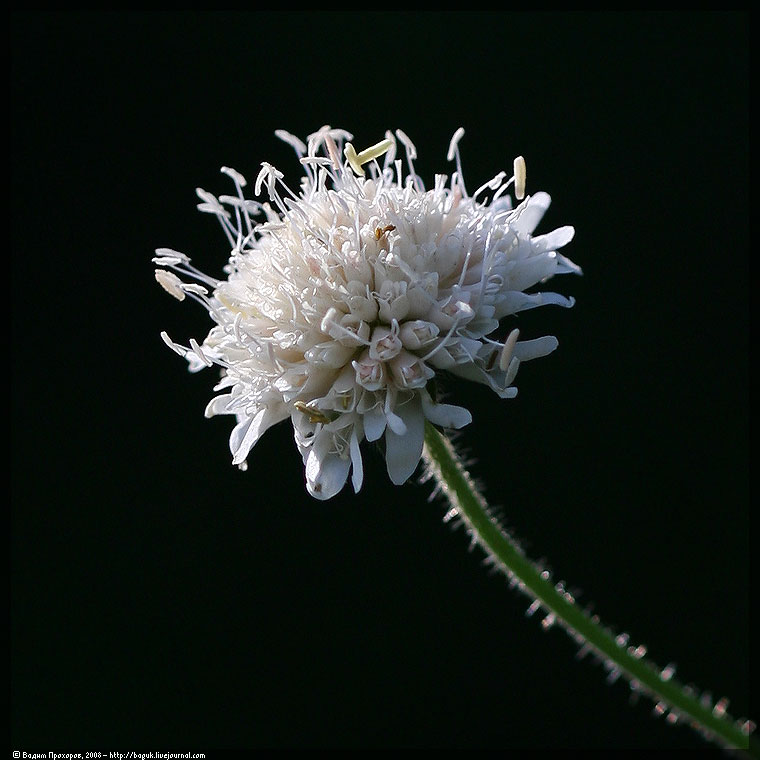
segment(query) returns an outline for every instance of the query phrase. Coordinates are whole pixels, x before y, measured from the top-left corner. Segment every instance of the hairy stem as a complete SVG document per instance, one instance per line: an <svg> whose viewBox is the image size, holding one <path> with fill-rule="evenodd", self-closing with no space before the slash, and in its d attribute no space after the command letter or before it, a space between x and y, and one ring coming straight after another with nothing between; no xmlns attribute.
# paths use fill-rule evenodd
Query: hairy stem
<svg viewBox="0 0 760 760"><path fill-rule="evenodd" d="M720 701L714 705L702 700L689 688L672 678L672 668L660 669L646 659L643 647L627 646L627 637L617 636L601 625L598 617L590 614L579 606L561 584L554 585L548 573L535 565L491 515L487 504L457 455L450 441L431 424L427 422L423 457L429 470L459 518L464 521L473 538L486 552L491 560L501 567L511 582L533 599L530 611L541 609L545 612L544 625L559 624L578 642L584 652L591 651L604 663L612 678L624 677L636 691L649 696L655 702L655 713L666 715L671 722L683 720L707 739L727 748L746 752L752 757L760 757L760 745L750 735L754 725L749 721L734 721L725 711L725 703Z"/></svg>

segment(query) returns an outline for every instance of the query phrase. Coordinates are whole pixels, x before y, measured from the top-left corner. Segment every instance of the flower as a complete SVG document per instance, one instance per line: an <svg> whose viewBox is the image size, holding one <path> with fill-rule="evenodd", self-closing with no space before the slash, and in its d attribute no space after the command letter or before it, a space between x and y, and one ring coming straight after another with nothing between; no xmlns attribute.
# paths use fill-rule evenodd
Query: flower
<svg viewBox="0 0 760 760"><path fill-rule="evenodd" d="M458 144L465 131L459 128L452 139L447 159L457 162L452 176L438 175L428 191L414 170L415 146L402 131L357 154L348 132L326 126L309 137L307 144L283 130L275 133L294 148L305 171L297 194L291 190L278 169L264 162L254 186L257 197L265 190L269 201L261 203L244 198L245 177L230 168L221 169L233 180L236 194L217 197L198 188L199 210L216 214L232 249L224 280L211 279L194 268L186 255L164 248L156 250L156 280L180 301L189 295L203 304L216 324L202 344L179 345L162 332L166 344L188 359L191 372L215 364L223 368L217 396L206 407L206 416L233 414L237 422L229 438L233 464L244 467L251 448L269 427L290 417L304 465L308 492L322 500L342 490L350 474L356 492L363 482L361 443L383 440L388 474L393 483L402 484L414 473L422 454L425 420L443 428L460 429L473 420L467 408L439 402L432 380L441 371L489 385L502 399L517 395L513 384L520 362L546 355L558 346L553 335L521 341L515 328L499 340L496 336L502 318L545 304L572 307L574 300L551 292L526 292L555 274L581 271L557 251L572 239L573 229L567 226L537 237L531 235L551 202L546 192L525 197L525 162L515 158L512 178L501 172L469 196L464 186ZM405 147L407 172L396 158L397 139ZM514 206L506 192L512 185L519 204Z"/></svg>

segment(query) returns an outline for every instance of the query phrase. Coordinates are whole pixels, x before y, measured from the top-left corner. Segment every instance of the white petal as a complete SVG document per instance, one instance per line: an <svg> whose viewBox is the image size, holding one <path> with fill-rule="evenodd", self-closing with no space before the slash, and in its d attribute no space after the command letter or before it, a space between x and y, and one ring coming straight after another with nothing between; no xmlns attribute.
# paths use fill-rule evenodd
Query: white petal
<svg viewBox="0 0 760 760"><path fill-rule="evenodd" d="M363 420L365 435L366 439L371 442L379 439L384 433L386 426L386 418L379 404L364 413Z"/></svg>
<svg viewBox="0 0 760 760"><path fill-rule="evenodd" d="M506 373L497 369L487 372L477 364L465 364L457 365L449 371L454 374L467 379L487 385L501 398L514 398L517 394L517 388L513 387L505 387L504 384L499 385L498 380L506 377Z"/></svg>
<svg viewBox="0 0 760 760"><path fill-rule="evenodd" d="M435 403L423 397L422 401L424 414L427 419L434 424L446 428L459 429L471 423L472 421L472 415L468 410L462 407L447 404Z"/></svg>
<svg viewBox="0 0 760 760"><path fill-rule="evenodd" d="M307 488L310 494L316 498L322 500L330 499L342 489L346 482L351 462L350 458L328 453L332 437L329 433L319 437L310 450L306 460L305 472Z"/></svg>
<svg viewBox="0 0 760 760"><path fill-rule="evenodd" d="M236 412L230 410L231 403L237 398L232 394L224 394L215 397L208 403L205 412L205 417L209 418L216 415L231 414Z"/></svg>
<svg viewBox="0 0 760 760"><path fill-rule="evenodd" d="M396 435L401 436L405 435L407 429L404 421L401 416L395 414L389 407L387 403L383 411L387 422L388 428L392 430Z"/></svg>
<svg viewBox="0 0 760 760"><path fill-rule="evenodd" d="M576 230L571 226L564 226L547 234L535 237L532 242L535 249L542 251L555 251L567 244L573 239Z"/></svg>
<svg viewBox="0 0 760 760"><path fill-rule="evenodd" d="M497 303L495 315L500 320L505 316L541 306L548 305L555 305L570 308L575 304L575 299L571 297L566 297L553 292L544 292L529 294L518 291L511 291L504 294Z"/></svg>
<svg viewBox="0 0 760 760"><path fill-rule="evenodd" d="M403 484L414 473L421 458L424 440L424 420L419 395L415 395L411 401L397 407L397 411L406 426L406 434L398 435L389 427L385 434L387 471L392 482L397 485Z"/></svg>
<svg viewBox="0 0 760 760"><path fill-rule="evenodd" d="M518 209L518 215L515 221L511 222L510 225L515 231L530 234L533 232L544 215L550 204L551 200L550 196L544 192L538 192L526 200Z"/></svg>
<svg viewBox="0 0 760 760"><path fill-rule="evenodd" d="M268 408L263 408L258 411L254 417L245 419L233 429L230 439L230 448L233 455L233 464L241 464L247 457L250 450L267 429L289 415L285 413Z"/></svg>
<svg viewBox="0 0 760 760"><path fill-rule="evenodd" d="M582 275L583 273L581 267L576 264L565 256L558 254L557 257L557 274L564 273L572 273Z"/></svg>
<svg viewBox="0 0 760 760"><path fill-rule="evenodd" d="M528 341L521 341L517 343L514 349L513 355L521 361L525 361L545 356L554 351L558 346L558 341L556 337L552 336L546 336Z"/></svg>
<svg viewBox="0 0 760 760"><path fill-rule="evenodd" d="M352 484L355 492L358 493L361 487L363 480L363 465L358 436L354 428L350 441L350 452L352 467Z"/></svg>
<svg viewBox="0 0 760 760"><path fill-rule="evenodd" d="M362 391L358 402L356 411L362 415L366 413L376 406L380 406L380 402L374 392L366 391Z"/></svg>
<svg viewBox="0 0 760 760"><path fill-rule="evenodd" d="M229 442L230 451L233 455L238 451L243 440L249 428L252 421L252 418L238 414L238 422L231 432Z"/></svg>
<svg viewBox="0 0 760 760"><path fill-rule="evenodd" d="M555 273L557 265L557 254L552 252L538 254L526 260L518 262L516 266L509 273L506 278L505 289L523 291Z"/></svg>
<svg viewBox="0 0 760 760"><path fill-rule="evenodd" d="M575 303L575 297L566 297L554 292L545 292L540 294L542 298L542 305L555 305L567 308L573 307Z"/></svg>

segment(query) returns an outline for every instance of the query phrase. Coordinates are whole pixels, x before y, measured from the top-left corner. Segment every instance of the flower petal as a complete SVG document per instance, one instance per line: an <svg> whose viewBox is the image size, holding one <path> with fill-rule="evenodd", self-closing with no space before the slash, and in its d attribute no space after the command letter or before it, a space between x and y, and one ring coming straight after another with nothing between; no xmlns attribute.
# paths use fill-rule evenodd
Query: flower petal
<svg viewBox="0 0 760 760"><path fill-rule="evenodd" d="M473 363L458 365L450 370L451 373L467 379L487 385L502 399L513 398L517 395L518 391L516 387L510 387L498 384L498 378L506 378L507 373L496 368L487 373L483 367Z"/></svg>
<svg viewBox="0 0 760 760"><path fill-rule="evenodd" d="M316 498L322 500L330 499L340 491L346 483L352 459L336 454L329 453L333 435L326 433L319 436L309 451L306 461L305 471L307 488L310 494Z"/></svg>
<svg viewBox="0 0 760 760"><path fill-rule="evenodd" d="M363 480L363 465L358 436L355 427L350 440L350 452L352 467L352 484L356 494L360 490Z"/></svg>
<svg viewBox="0 0 760 760"><path fill-rule="evenodd" d="M424 415L431 423L446 428L459 429L471 423L472 421L472 415L467 409L454 405L435 403L423 396L422 400L422 404Z"/></svg>
<svg viewBox="0 0 760 760"><path fill-rule="evenodd" d="M571 226L563 226L549 233L533 238L532 243L535 250L540 251L555 251L567 244L573 239L576 230Z"/></svg>
<svg viewBox="0 0 760 760"><path fill-rule="evenodd" d="M535 229L549 207L551 202L550 196L544 192L539 192L529 197L517 210L518 215L510 224L513 230L522 233L531 234Z"/></svg>
<svg viewBox="0 0 760 760"><path fill-rule="evenodd" d="M547 252L538 254L524 261L519 262L508 274L506 278L506 286L507 290L523 291L555 273L557 266L557 252Z"/></svg>
<svg viewBox="0 0 760 760"><path fill-rule="evenodd" d="M553 292L543 292L528 294L518 291L508 291L497 303L495 317L499 319L511 314L545 305L556 305L568 308L574 305L575 299L571 297L566 297Z"/></svg>
<svg viewBox="0 0 760 760"><path fill-rule="evenodd" d="M521 361L525 361L546 356L555 350L558 346L558 339L554 336L546 336L528 341L521 341L516 344L512 355Z"/></svg>
<svg viewBox="0 0 760 760"><path fill-rule="evenodd" d="M381 406L378 404L364 413L363 418L364 428L366 439L371 442L379 439L383 434L386 428L386 418Z"/></svg>
<svg viewBox="0 0 760 760"><path fill-rule="evenodd" d="M246 417L235 426L230 437L230 448L233 455L233 464L238 465L245 461L250 450L267 429L288 416L287 412L266 407L261 409L252 417Z"/></svg>
<svg viewBox="0 0 760 760"><path fill-rule="evenodd" d="M231 393L229 394L224 394L214 397L207 405L205 412L205 417L209 418L216 415L231 414L236 412L231 408L233 403L237 397Z"/></svg>
<svg viewBox="0 0 760 760"><path fill-rule="evenodd" d="M403 484L415 471L422 455L424 439L424 418L419 394L415 394L411 401L401 405L397 409L398 416L402 418L406 427L406 433L402 435L397 435L390 426L385 432L386 452L386 462L388 474L392 482L397 485Z"/></svg>

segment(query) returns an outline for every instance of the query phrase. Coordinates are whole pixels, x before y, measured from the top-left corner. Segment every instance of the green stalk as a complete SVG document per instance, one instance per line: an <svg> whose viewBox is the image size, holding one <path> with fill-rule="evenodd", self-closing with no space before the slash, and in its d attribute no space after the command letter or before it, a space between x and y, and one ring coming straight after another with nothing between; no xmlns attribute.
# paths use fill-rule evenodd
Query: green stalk
<svg viewBox="0 0 760 760"><path fill-rule="evenodd" d="M628 642L603 627L597 616L590 615L576 604L572 596L560 585L553 584L548 573L537 567L502 529L491 515L485 499L479 492L448 439L431 424L427 422L423 457L429 470L456 513L466 524L473 537L513 582L533 600L532 611L541 608L546 612L545 623L562 625L580 645L583 651L592 651L605 663L612 676L619 675L627 679L633 689L650 697L655 702L655 711L672 721L683 720L707 739L724 747L745 752L751 757L760 758L760 744L750 735L753 727L751 721L734 721L725 711L725 702L720 701L714 705L702 701L687 687L672 678L672 670L658 668L644 657L645 649L625 646Z"/></svg>

